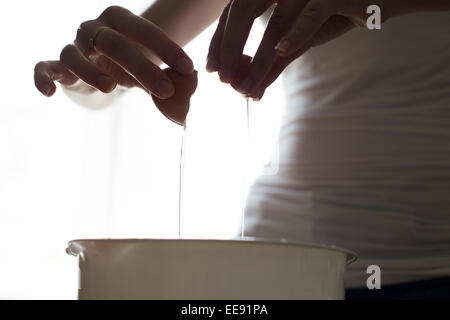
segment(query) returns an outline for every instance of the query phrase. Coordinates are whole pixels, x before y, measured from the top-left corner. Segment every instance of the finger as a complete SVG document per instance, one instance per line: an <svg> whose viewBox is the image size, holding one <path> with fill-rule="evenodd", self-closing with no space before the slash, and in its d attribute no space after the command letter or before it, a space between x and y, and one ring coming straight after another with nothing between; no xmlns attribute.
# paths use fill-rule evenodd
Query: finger
<svg viewBox="0 0 450 320"><path fill-rule="evenodd" d="M261 42L250 67L247 76L241 84L238 89L241 93L246 94L251 92L260 85L263 80L271 69L273 63L277 60L278 56L274 48L281 38L286 34L297 18L298 14L305 5L308 0L285 0L279 2L272 14Z"/></svg>
<svg viewBox="0 0 450 320"><path fill-rule="evenodd" d="M68 70L58 61L43 61L36 64L34 71L34 75L35 85L38 90L43 94L48 97L52 96L56 92L56 87L54 83L55 80L65 85L72 85L79 79Z"/></svg>
<svg viewBox="0 0 450 320"><path fill-rule="evenodd" d="M105 55L123 68L145 87L150 92L162 99L166 99L173 95L174 91L174 86L168 77L154 64L147 59L134 43L118 32L112 29L104 29L96 36L96 48L101 54Z"/></svg>
<svg viewBox="0 0 450 320"><path fill-rule="evenodd" d="M98 32L102 32L98 29L106 26L97 20L90 20L82 23L78 29L76 38L74 42L77 47L81 50L82 54L86 57L105 73L109 75L114 79L116 79L118 84L128 88L135 87L139 87L147 91L138 81L120 66L104 55L100 55L93 47L90 40Z"/></svg>
<svg viewBox="0 0 450 320"><path fill-rule="evenodd" d="M194 66L192 61L179 45L172 41L159 27L143 17L135 15L127 9L116 6L112 6L105 10L98 20L104 21L107 25L121 33L125 36L139 43L156 54L161 60L178 72L184 74L189 74L193 72Z"/></svg>
<svg viewBox="0 0 450 320"><path fill-rule="evenodd" d="M254 89L252 93L247 94L247 97L252 98L256 101L261 100L266 90L279 76L291 61L290 59L283 57L279 57L276 62L272 66L272 67L266 76L260 84L256 89Z"/></svg>
<svg viewBox="0 0 450 320"><path fill-rule="evenodd" d="M332 15L322 26L318 32L317 32L310 41L312 47L318 46L327 42L342 35L355 27L355 23L351 21L347 18L343 16L337 15Z"/></svg>
<svg viewBox="0 0 450 320"><path fill-rule="evenodd" d="M60 55L60 60L63 65L74 74L79 78L91 86L96 88L105 93L113 91L117 84L115 80L106 74L93 63L83 55L79 48L73 45L67 45L62 51Z"/></svg>
<svg viewBox="0 0 450 320"><path fill-rule="evenodd" d="M148 92L148 90L143 87L138 81L125 70L123 68L107 57L103 55L99 55L93 59L92 58L92 62L105 73L109 75L116 80L118 85L122 86L127 88L138 87Z"/></svg>
<svg viewBox="0 0 450 320"><path fill-rule="evenodd" d="M268 9L273 2L272 0L234 0L231 4L221 44L220 53L220 60L219 75L221 76L221 80L228 83L232 81L238 69L243 51L246 42L252 26L255 19Z"/></svg>
<svg viewBox="0 0 450 320"><path fill-rule="evenodd" d="M256 100L260 100L264 94L266 89L275 81L289 64L296 59L302 55L312 47L310 45L306 45L306 46L300 49L292 55L288 57L278 57L265 77L258 87L251 93L247 96Z"/></svg>
<svg viewBox="0 0 450 320"><path fill-rule="evenodd" d="M81 23L77 31L76 37L74 43L82 52L85 56L91 58L95 56L98 56L98 52L96 52L91 43L91 39L96 33L99 28L104 27L102 23L97 20L89 20Z"/></svg>
<svg viewBox="0 0 450 320"><path fill-rule="evenodd" d="M226 21L228 16L231 0L224 9L219 19L218 25L212 38L210 43L209 50L207 57L207 63L206 68L208 72L214 72L219 71L220 51L220 47L225 27Z"/></svg>
<svg viewBox="0 0 450 320"><path fill-rule="evenodd" d="M312 47L318 46L331 40L345 33L355 27L355 24L343 16L333 15L323 24L319 30L313 37L310 42L290 56L279 57L273 65L270 71L259 86L250 96L256 100L260 100L264 94L265 90L275 81L284 70L293 60L297 59Z"/></svg>
<svg viewBox="0 0 450 320"><path fill-rule="evenodd" d="M280 56L285 56L293 53L310 41L310 40L327 20L335 11L337 5L336 1L314 0L310 0L302 11L294 26L282 40L276 45L275 49Z"/></svg>

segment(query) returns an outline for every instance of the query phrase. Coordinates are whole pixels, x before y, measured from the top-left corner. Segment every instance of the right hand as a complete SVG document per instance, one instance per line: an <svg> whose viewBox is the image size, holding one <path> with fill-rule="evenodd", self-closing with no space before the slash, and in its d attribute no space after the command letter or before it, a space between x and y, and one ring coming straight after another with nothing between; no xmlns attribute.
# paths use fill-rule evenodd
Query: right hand
<svg viewBox="0 0 450 320"><path fill-rule="evenodd" d="M155 63L161 60L181 74L189 74L193 72L194 68L192 61L178 45L169 39L159 27L144 18L135 15L126 9L117 6L113 6L106 9L97 19L83 22L78 30L74 44L67 45L61 52L59 61L40 61L35 68L35 84L39 91L46 96L52 96L56 89L54 80L69 88L81 79L93 91L98 90L105 93L112 92L118 84L125 87L139 87L153 94L162 99L166 99L174 94L174 86L170 80ZM94 38L94 47L92 43L91 38Z"/></svg>

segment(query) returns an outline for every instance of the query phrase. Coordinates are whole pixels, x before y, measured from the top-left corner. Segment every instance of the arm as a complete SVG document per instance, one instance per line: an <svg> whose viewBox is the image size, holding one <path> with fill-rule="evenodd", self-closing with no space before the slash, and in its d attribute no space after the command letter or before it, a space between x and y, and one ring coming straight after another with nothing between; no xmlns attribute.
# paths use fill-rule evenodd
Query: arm
<svg viewBox="0 0 450 320"><path fill-rule="evenodd" d="M187 44L217 19L221 13L228 0L158 0L140 15L150 21L162 29L167 36L181 47L183 47ZM146 56L156 64L160 65L163 62L149 51Z"/></svg>
<svg viewBox="0 0 450 320"><path fill-rule="evenodd" d="M211 24L219 17L228 0L158 0L141 15L141 16L154 23L160 27L173 41L183 47Z"/></svg>
<svg viewBox="0 0 450 320"><path fill-rule="evenodd" d="M180 73L190 73L193 69L192 62L180 47L187 43L217 18L226 0L159 0L143 13L142 17L136 16L124 8L116 7L109 7L96 19L87 21L81 24L74 43L67 46L61 51L60 61L48 61L37 63L35 70L35 81L37 88L47 97L54 94L56 87L53 82L55 80L61 83L66 93L80 104L92 107L103 106L111 100L111 95L104 95L100 93L118 92L115 88L117 84L125 88L132 87L139 87L162 98L166 98L173 94L173 86L169 82L161 92L161 80L170 82L158 67L163 61ZM95 38L95 48L88 44L91 38Z"/></svg>

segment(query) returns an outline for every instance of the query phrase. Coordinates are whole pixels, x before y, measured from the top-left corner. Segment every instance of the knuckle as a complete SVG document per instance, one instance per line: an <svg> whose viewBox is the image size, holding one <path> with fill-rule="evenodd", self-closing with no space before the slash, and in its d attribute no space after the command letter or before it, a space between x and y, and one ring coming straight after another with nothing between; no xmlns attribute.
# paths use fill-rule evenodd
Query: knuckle
<svg viewBox="0 0 450 320"><path fill-rule="evenodd" d="M126 9L116 5L112 5L114 6L110 6L105 9L100 16L100 18L111 19L112 19L118 15L119 15L125 11Z"/></svg>
<svg viewBox="0 0 450 320"><path fill-rule="evenodd" d="M75 40L79 40L83 38L83 30L81 24L77 31Z"/></svg>
<svg viewBox="0 0 450 320"><path fill-rule="evenodd" d="M91 26L93 21L91 20L83 22L82 22L79 27L77 31L76 38L77 39L82 39L87 32L87 30L89 30Z"/></svg>
<svg viewBox="0 0 450 320"><path fill-rule="evenodd" d="M83 31L88 32L91 30L96 28L99 24L98 20L88 20L81 23L78 29Z"/></svg>
<svg viewBox="0 0 450 320"><path fill-rule="evenodd" d="M88 29L90 25L92 22L92 20L88 20L90 21L85 21L80 24L79 29L80 30L84 30Z"/></svg>
<svg viewBox="0 0 450 320"><path fill-rule="evenodd" d="M74 51L75 47L74 45L68 44L70 45L66 45L62 50L60 54L60 60L63 64L69 60L70 58L70 57Z"/></svg>
<svg viewBox="0 0 450 320"><path fill-rule="evenodd" d="M89 20L82 23L81 23L77 31L74 43L79 47L87 50L87 44L89 39L98 27L102 26L102 24L97 20Z"/></svg>
<svg viewBox="0 0 450 320"><path fill-rule="evenodd" d="M34 71L35 75L36 73L40 73L46 68L47 64L46 62L42 61L38 62L35 66Z"/></svg>

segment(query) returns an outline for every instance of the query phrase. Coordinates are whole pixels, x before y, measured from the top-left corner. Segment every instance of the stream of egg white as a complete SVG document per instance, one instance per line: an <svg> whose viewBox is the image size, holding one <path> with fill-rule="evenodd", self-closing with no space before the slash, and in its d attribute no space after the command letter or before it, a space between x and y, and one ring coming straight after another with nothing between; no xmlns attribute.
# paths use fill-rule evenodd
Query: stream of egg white
<svg viewBox="0 0 450 320"><path fill-rule="evenodd" d="M250 154L249 150L250 146L249 139L250 141L250 102L248 98L246 100L246 118L245 116L246 124L246 133L243 160L243 191L241 209L241 239L243 239L245 235L245 214L246 204L248 192L248 182L249 158ZM186 146L186 140L187 136L186 131L186 120L183 125L183 130L181 140L180 156L179 179L179 195L178 230L178 238L182 240L182 222L183 208L184 186L184 174Z"/></svg>
<svg viewBox="0 0 450 320"><path fill-rule="evenodd" d="M178 236L180 240L182 237L182 228L181 224L182 224L183 203L184 179L184 173L185 155L185 151L186 129L186 120L183 125L183 130L181 140L180 160L179 179L179 206L178 227Z"/></svg>
<svg viewBox="0 0 450 320"><path fill-rule="evenodd" d="M245 134L246 132L243 160L244 165L243 172L243 195L241 209L241 239L243 239L245 234L244 235L245 229L245 212L248 193L248 184L249 180L248 173L249 169L250 145L250 102L249 98L246 98L246 118L245 116L246 123Z"/></svg>

